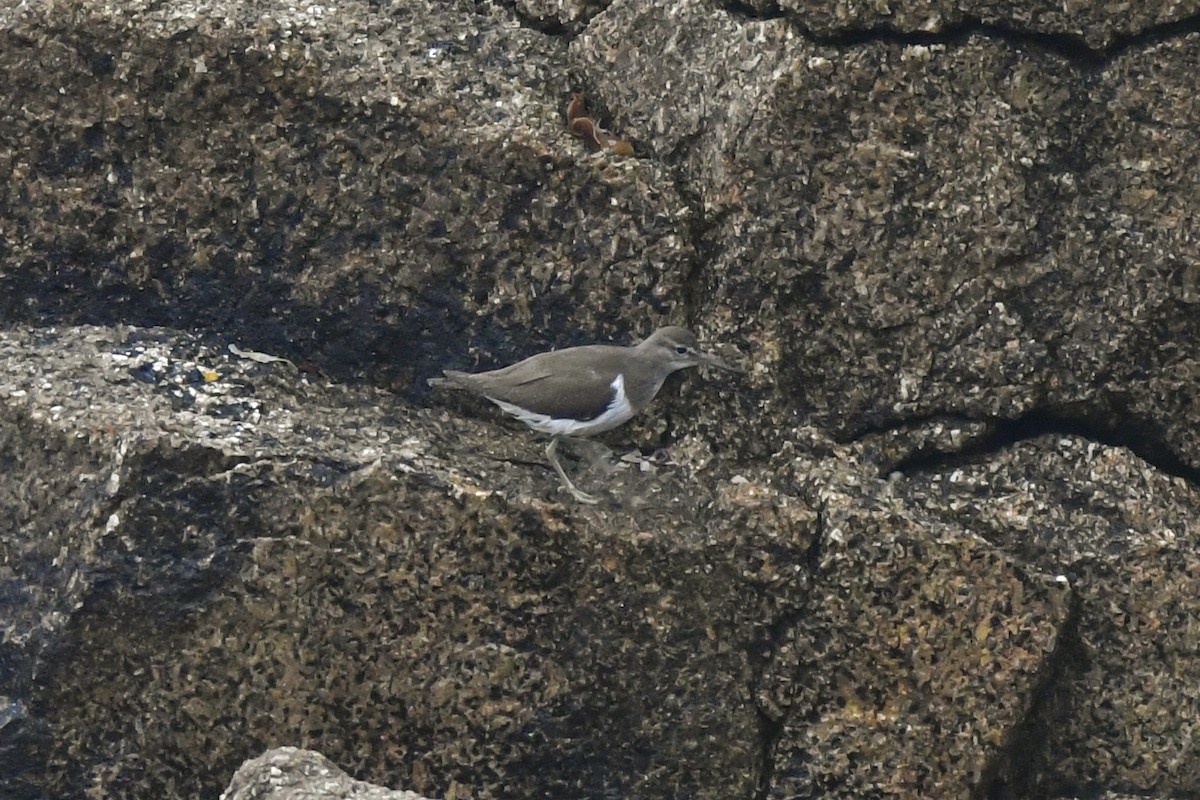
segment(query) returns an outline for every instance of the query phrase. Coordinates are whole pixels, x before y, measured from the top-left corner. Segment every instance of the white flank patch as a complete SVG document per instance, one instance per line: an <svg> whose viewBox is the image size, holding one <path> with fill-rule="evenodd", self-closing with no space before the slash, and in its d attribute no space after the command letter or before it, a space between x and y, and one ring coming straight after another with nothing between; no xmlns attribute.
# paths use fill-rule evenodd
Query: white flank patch
<svg viewBox="0 0 1200 800"><path fill-rule="evenodd" d="M619 374L609 386L614 390L614 396L603 412L598 416L590 420L556 419L544 414L528 411L506 402L491 397L487 398L505 412L515 417L534 430L554 435L585 436L613 429L633 417L634 413L625 392L623 374Z"/></svg>

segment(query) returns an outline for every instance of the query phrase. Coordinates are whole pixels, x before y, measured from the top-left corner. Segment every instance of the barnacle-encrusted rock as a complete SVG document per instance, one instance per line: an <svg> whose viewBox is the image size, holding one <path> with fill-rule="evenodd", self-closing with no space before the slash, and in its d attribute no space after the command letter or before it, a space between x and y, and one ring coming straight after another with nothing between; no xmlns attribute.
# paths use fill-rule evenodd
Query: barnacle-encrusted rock
<svg viewBox="0 0 1200 800"><path fill-rule="evenodd" d="M16 730L12 746L43 765L26 783L49 795L210 794L268 742L293 741L318 749L357 777L442 796L456 782L480 796L567 794L582 784L659 793L678 785L700 798L752 786L759 766L758 718L747 681L746 650L760 639L764 615L780 615L802 595L815 516L804 503L723 469L623 470L606 480L625 503L577 517L553 499L555 488L528 433L414 408L379 390L325 385L286 363L246 359L165 330L58 328L0 334L0 354L10 368L0 383L1 455L22 482L5 484L0 500L18 523L2 540L5 583L21 604L9 625L4 661L36 726ZM471 429L492 443L487 456L457 442Z"/></svg>
<svg viewBox="0 0 1200 800"><path fill-rule="evenodd" d="M1194 212L1200 118L1194 75L1200 41L1186 3L715 3L708 0L524 0L484 2L46 0L0 6L0 162L8 166L0 217L0 795L13 798L216 796L245 760L269 753L229 788L250 795L279 789L278 759L324 779L333 796L397 786L431 797L993 797L1200 794L1191 733L1195 716L1200 384L1200 216ZM571 465L604 504L584 509L563 501L534 436L467 398L429 397L424 379L443 367L495 367L546 347L635 338L666 322L687 324L752 368L738 381L691 374L664 388L650 413L606 437L626 454L612 475ZM577 91L587 97L587 119L615 136L575 139L563 111Z"/></svg>
<svg viewBox="0 0 1200 800"><path fill-rule="evenodd" d="M1054 768L1030 774L1040 795L1091 782L1171 795L1186 794L1200 783L1200 771L1192 732L1200 705L1200 637L1193 604L1200 595L1200 493L1195 485L1152 468L1125 449L1095 444L1076 437L1047 436L1024 442L984 462L912 476L912 486L945 521L965 525L1020 560L1070 576L1079 606L1077 629L1063 655L1071 664L1049 690L1034 730L1039 740L1029 751Z"/></svg>
<svg viewBox="0 0 1200 800"><path fill-rule="evenodd" d="M654 797L686 785L689 796L719 797L769 779L791 786L796 752L829 743L827 764L810 755L805 774L849 791L886 785L919 792L945 784L977 784L1020 720L1065 622L1064 586L1021 567L985 541L919 511L840 449L816 458L784 451L775 466L734 474L718 462L651 473L626 470L606 480L630 507L600 508L569 517L537 497L555 484L541 469L506 470L453 444L456 430L483 425L410 408L378 392L321 386L289 364L240 357L167 332L84 328L7 334L0 349L17 376L39 376L32 390L0 383L6 429L26 432L6 442L6 455L27 478L26 501L41 508L56 491L74 520L19 516L31 536L6 542L11 581L32 592L11 639L37 641L7 656L13 670L53 669L49 681L35 684L25 702L48 722L49 741L31 733L24 746L49 748L53 767L39 784L58 792L211 791L211 772L180 773L174 765L195 755L229 771L262 743L283 737L325 750L360 776L439 794L453 780L485 796L588 783ZM911 731L891 745L891 777L846 769L846 757L867 758L887 730ZM494 453L536 450L526 432L489 432ZM914 769L926 748L945 754L941 767ZM804 452L829 445L810 432Z"/></svg>
<svg viewBox="0 0 1200 800"><path fill-rule="evenodd" d="M803 608L776 622L757 685L762 711L773 722L771 797L802 796L817 789L829 797L947 797L1000 784L1008 775L997 775L1038 696L1055 674L1072 595L1066 579L1039 571L1036 565L1016 559L977 535L973 527L939 519L928 506L916 502L905 483L866 478L854 452L843 450L819 459L799 455L778 467L802 496L811 497L819 515L821 535Z"/></svg>
<svg viewBox="0 0 1200 800"><path fill-rule="evenodd" d="M355 780L339 769L320 753L292 747L279 747L243 764L234 775L221 800L339 800L350 797L360 800L427 800L413 792L387 789Z"/></svg>
<svg viewBox="0 0 1200 800"><path fill-rule="evenodd" d="M861 35L861 31L951 33L962 30L984 30L997 35L1010 35L1017 41L1026 33L1033 39L1056 41L1075 50L1082 50L1086 47L1102 50L1124 40L1188 21L1198 10L1193 0L1148 0L1132 3L1103 0L1027 0L1017 3L1002 3L995 0L918 0L914 2L890 2L886 0L778 0L776 8L785 9L799 23L815 33L835 37L848 32ZM751 0L751 6L765 10L763 0ZM1080 54L1099 59L1101 52Z"/></svg>
<svg viewBox="0 0 1200 800"><path fill-rule="evenodd" d="M735 438L714 422L754 414L758 425L737 440L743 453L769 453L798 410L814 414L813 422L846 438L947 413L970 419L1017 418L1031 413L1066 416L1167 445L1194 466L1200 465L1199 400L1188 388L1200 380L1200 360L1184 343L1199 338L1200 222L1184 211L1193 205L1200 109L1190 67L1200 55L1200 35L1192 34L1123 51L1101 66L1071 58L1070 52L978 34L963 39L910 45L883 37L850 47L812 42L785 19L714 14L703 0L617 1L571 45L579 70L598 64L626 77L600 86L596 100L619 112L613 126L684 165L703 218L708 291L698 313L710 337L738 342L759 361L742 396L725 399L727 411L696 421L724 440ZM668 91L645 91L664 73L672 75Z"/></svg>
<svg viewBox="0 0 1200 800"><path fill-rule="evenodd" d="M221 329L341 377L365 375L407 393L451 355L464 358L468 345L536 349L564 343L557 332L573 331L577 340L628 334L632 328L646 335L682 303L693 252L683 237L688 217L663 165L646 160L589 158L563 126L562 110L571 92L563 42L521 26L504 9L407 0L399 6L366 2L173 3L160 6L129 3L37 3L7 12L1 61L12 93L0 116L0 155L12 170L14 191L2 198L6 267L0 275L0 312L6 318L55 317ZM508 344L510 328L534 334L521 345Z"/></svg>

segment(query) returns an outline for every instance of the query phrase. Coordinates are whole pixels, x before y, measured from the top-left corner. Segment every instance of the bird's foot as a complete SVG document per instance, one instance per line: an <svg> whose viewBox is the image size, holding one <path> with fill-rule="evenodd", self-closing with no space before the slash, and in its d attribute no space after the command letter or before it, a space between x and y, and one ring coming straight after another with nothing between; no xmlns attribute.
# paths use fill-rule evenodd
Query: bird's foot
<svg viewBox="0 0 1200 800"><path fill-rule="evenodd" d="M596 497L580 490L572 484L566 484L562 487L569 492L578 502L590 505L598 504L601 501Z"/></svg>
<svg viewBox="0 0 1200 800"><path fill-rule="evenodd" d="M553 437L546 449L546 455L552 467L556 473L563 487L579 502L593 505L599 503L599 499L578 489L565 473L557 457L558 437Z"/></svg>

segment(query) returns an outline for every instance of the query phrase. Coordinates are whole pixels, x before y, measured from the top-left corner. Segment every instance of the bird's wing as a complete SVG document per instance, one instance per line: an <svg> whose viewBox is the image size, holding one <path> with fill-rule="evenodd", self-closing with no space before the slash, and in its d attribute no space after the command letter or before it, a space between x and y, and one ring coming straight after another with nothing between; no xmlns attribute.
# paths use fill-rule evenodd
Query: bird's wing
<svg viewBox="0 0 1200 800"><path fill-rule="evenodd" d="M607 409L615 394L612 383L616 371L608 369L605 359L597 360L592 368L579 368L577 359L565 360L560 356L566 351L554 351L519 363L503 369L474 376L474 387L481 395L558 419L590 420L599 416Z"/></svg>

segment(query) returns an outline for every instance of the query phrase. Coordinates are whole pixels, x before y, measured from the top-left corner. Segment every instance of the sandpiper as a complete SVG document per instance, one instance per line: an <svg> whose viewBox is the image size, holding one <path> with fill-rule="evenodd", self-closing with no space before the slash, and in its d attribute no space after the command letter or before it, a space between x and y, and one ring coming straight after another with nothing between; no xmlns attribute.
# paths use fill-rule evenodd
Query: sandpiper
<svg viewBox="0 0 1200 800"><path fill-rule="evenodd" d="M598 499L578 489L567 476L557 457L557 446L562 437L587 437L613 429L643 410L653 399L669 375L675 371L704 364L735 372L741 370L698 350L695 334L679 326L663 327L635 346L589 345L541 353L502 369L474 374L444 369L444 378L431 378L428 383L465 389L487 399L534 430L552 435L545 454L563 485L581 503L596 503Z"/></svg>

